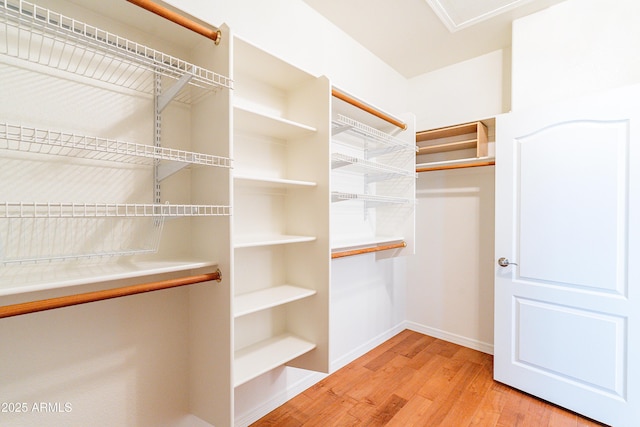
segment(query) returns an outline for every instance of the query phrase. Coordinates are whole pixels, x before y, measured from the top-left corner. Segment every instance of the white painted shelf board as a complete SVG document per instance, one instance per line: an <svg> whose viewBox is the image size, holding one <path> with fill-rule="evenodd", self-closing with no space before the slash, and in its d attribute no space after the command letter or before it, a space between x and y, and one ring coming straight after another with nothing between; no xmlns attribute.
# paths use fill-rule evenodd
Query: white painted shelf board
<svg viewBox="0 0 640 427"><path fill-rule="evenodd" d="M316 132L316 128L279 117L236 105L234 108L234 122L236 128L247 132L272 136L280 139L287 140L310 134Z"/></svg>
<svg viewBox="0 0 640 427"><path fill-rule="evenodd" d="M315 290L288 285L282 285L265 289L236 296L234 300L234 317L239 317L302 299L316 294Z"/></svg>
<svg viewBox="0 0 640 427"><path fill-rule="evenodd" d="M276 178L272 178L235 174L234 179L251 185L276 188L297 187L316 187L317 183L309 181L295 180Z"/></svg>
<svg viewBox="0 0 640 427"><path fill-rule="evenodd" d="M165 261L144 261L89 263L80 261L60 263L58 269L53 263L37 264L21 265L4 266L0 268L0 296L19 294L29 292L91 284L138 277L177 272L216 266L216 262L197 260L169 260Z"/></svg>
<svg viewBox="0 0 640 427"><path fill-rule="evenodd" d="M254 235L248 236L236 235L236 242L234 246L236 248L241 248L287 244L308 242L317 240L315 236L282 235Z"/></svg>
<svg viewBox="0 0 640 427"><path fill-rule="evenodd" d="M356 237L336 239L332 241L331 250L334 252L356 249L360 248L397 243L404 241L404 237L392 236L379 236L375 237L366 237L360 238Z"/></svg>
<svg viewBox="0 0 640 427"><path fill-rule="evenodd" d="M236 351L234 357L234 387L239 386L273 369L283 365L292 360L314 349L316 345L290 334L283 334Z"/></svg>

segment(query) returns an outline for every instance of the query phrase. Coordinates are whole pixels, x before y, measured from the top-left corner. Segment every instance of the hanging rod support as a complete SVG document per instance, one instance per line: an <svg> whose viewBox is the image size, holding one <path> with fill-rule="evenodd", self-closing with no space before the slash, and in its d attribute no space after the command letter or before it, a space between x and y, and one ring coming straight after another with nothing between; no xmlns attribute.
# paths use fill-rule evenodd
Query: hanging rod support
<svg viewBox="0 0 640 427"><path fill-rule="evenodd" d="M177 287L211 281L221 282L223 276L218 268L215 272L156 282L146 283L117 288L59 297L4 306L0 307L0 318L4 318L54 309L132 295Z"/></svg>
<svg viewBox="0 0 640 427"><path fill-rule="evenodd" d="M208 38L214 41L217 46L220 42L221 38L221 31L216 28L208 28L185 17L150 0L127 0L127 1L173 22Z"/></svg>

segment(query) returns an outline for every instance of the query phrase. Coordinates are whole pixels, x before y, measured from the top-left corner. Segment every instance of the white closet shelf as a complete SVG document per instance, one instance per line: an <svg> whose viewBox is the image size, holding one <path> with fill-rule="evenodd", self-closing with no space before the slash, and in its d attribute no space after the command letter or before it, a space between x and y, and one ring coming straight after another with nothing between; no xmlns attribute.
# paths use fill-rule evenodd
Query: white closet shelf
<svg viewBox="0 0 640 427"><path fill-rule="evenodd" d="M69 262L62 264L32 264L26 269L18 265L0 267L0 296L19 294L29 292L100 283L118 280L180 272L188 272L195 269L217 266L216 262L193 259L189 260L179 260L143 261L134 260L113 262L95 262L83 261Z"/></svg>
<svg viewBox="0 0 640 427"><path fill-rule="evenodd" d="M4 0L0 5L0 25L4 26L7 42L0 45L0 52L12 57L108 83L147 93L153 93L155 73L178 80L184 77L189 80L189 85L211 92L221 88L233 88L233 83L231 79L161 52L31 3L19 0ZM175 99L182 102L190 102L194 99L189 91L182 91Z"/></svg>
<svg viewBox="0 0 640 427"><path fill-rule="evenodd" d="M274 287L265 289L236 296L234 299L234 317L239 317L267 309L275 307L291 302L306 298L316 294L315 290L288 285L281 285Z"/></svg>
<svg viewBox="0 0 640 427"><path fill-rule="evenodd" d="M245 132L265 135L269 135L279 139L287 140L296 138L302 136L312 134L316 132L316 128L300 123L245 107L234 106L234 122L241 124L239 129Z"/></svg>
<svg viewBox="0 0 640 427"><path fill-rule="evenodd" d="M231 210L230 206L208 205L182 205L160 204L134 204L100 203L28 202L0 202L0 219L21 218L95 218L118 217L178 217L201 216L229 216Z"/></svg>
<svg viewBox="0 0 640 427"><path fill-rule="evenodd" d="M339 192L335 191L331 193L333 202L344 201L361 201L366 203L368 207L375 207L381 205L404 204L410 204L414 203L412 199L388 196L374 195L353 193Z"/></svg>
<svg viewBox="0 0 640 427"><path fill-rule="evenodd" d="M332 153L332 169L342 169L365 175L372 174L380 174L389 176L406 177L406 176L415 177L418 175L417 174L407 169L372 161L366 160L361 158L340 153Z"/></svg>
<svg viewBox="0 0 640 427"><path fill-rule="evenodd" d="M232 161L228 158L200 153L109 139L51 130L47 130L4 123L0 123L0 148L5 150L93 159L136 164L153 165L155 160L160 160L187 164L211 166L228 168L232 167Z"/></svg>
<svg viewBox="0 0 640 427"><path fill-rule="evenodd" d="M313 236L283 235L269 234L271 235L254 235L248 236L236 235L234 247L237 248L242 248L288 244L301 243L315 241L317 237Z"/></svg>
<svg viewBox="0 0 640 427"><path fill-rule="evenodd" d="M286 188L309 187L316 187L318 183L307 181L295 180L276 178L270 178L238 174L235 174L234 179L235 180L248 185L265 187L276 188Z"/></svg>
<svg viewBox="0 0 640 427"><path fill-rule="evenodd" d="M271 370L283 365L300 356L314 349L316 345L290 334L283 334L236 351L234 357L234 387L237 387Z"/></svg>

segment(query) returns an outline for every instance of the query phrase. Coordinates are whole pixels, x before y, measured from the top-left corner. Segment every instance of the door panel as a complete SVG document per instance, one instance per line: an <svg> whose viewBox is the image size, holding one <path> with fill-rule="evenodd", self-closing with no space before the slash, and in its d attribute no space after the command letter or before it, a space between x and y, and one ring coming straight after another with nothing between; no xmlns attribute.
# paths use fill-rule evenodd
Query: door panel
<svg viewBox="0 0 640 427"><path fill-rule="evenodd" d="M638 425L640 418L640 105L640 85L587 98L500 116L496 122L496 258L507 257L511 263L505 267L496 266L495 287L495 316L494 375L497 380L602 422L619 427Z"/></svg>
<svg viewBox="0 0 640 427"><path fill-rule="evenodd" d="M520 277L561 284L590 287L612 292L618 290L624 281L624 262L617 261L626 259L625 237L627 233L626 221L627 173L628 121L594 122L575 121L556 125L522 138L516 138L516 160L519 165L517 175L520 198L517 212L519 239ZM568 213L561 216L558 212Z"/></svg>

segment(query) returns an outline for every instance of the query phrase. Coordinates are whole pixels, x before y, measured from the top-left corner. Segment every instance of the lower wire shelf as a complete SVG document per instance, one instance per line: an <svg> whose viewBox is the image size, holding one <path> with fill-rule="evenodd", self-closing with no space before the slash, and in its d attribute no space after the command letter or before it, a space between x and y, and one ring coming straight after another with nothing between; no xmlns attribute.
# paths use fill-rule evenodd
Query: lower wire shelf
<svg viewBox="0 0 640 427"><path fill-rule="evenodd" d="M234 387L237 387L273 369L283 365L300 356L313 350L317 345L290 334L283 334L257 343L236 351L234 357Z"/></svg>
<svg viewBox="0 0 640 427"><path fill-rule="evenodd" d="M152 276L194 271L199 269L215 267L217 262L208 260L190 259L164 260L120 260L116 262L90 262L86 260L73 261L61 264L39 264L29 265L27 269L20 265L5 266L0 268L0 297L40 291L103 283L114 281Z"/></svg>

